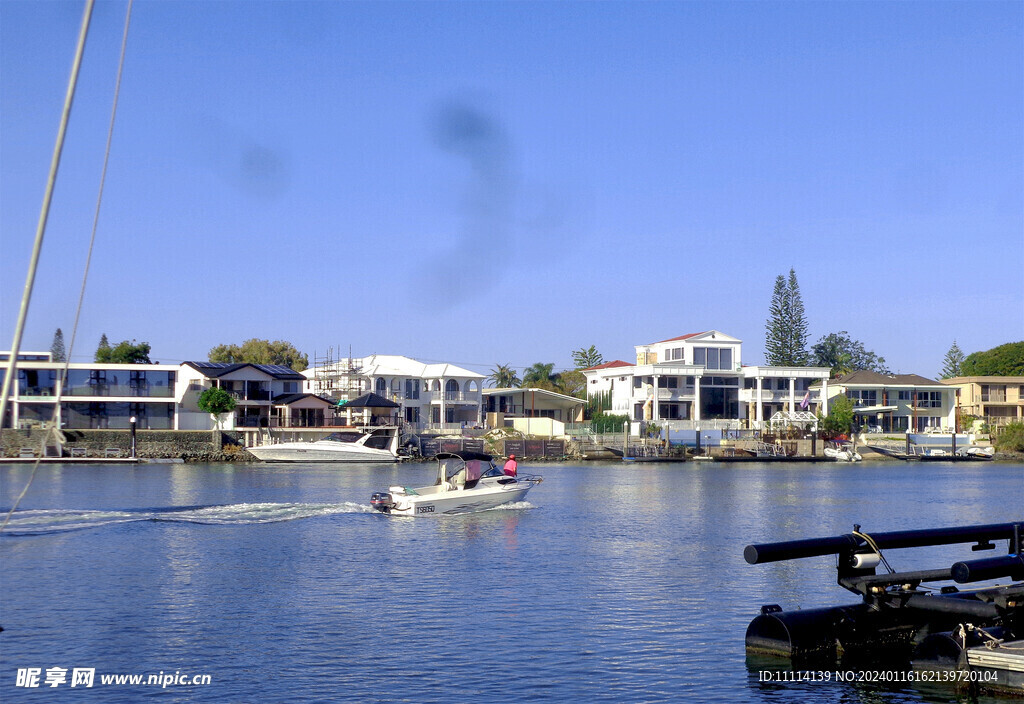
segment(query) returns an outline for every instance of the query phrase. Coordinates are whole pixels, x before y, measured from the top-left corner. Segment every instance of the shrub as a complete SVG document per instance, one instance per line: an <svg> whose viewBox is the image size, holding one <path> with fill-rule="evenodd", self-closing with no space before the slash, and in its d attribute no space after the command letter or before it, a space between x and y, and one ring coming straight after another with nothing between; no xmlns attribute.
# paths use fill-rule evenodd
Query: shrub
<svg viewBox="0 0 1024 704"><path fill-rule="evenodd" d="M596 434L604 434L609 433L622 432L624 424L628 422L628 416L624 415L607 414L602 412L594 415L591 420L591 430Z"/></svg>
<svg viewBox="0 0 1024 704"><path fill-rule="evenodd" d="M1007 452L1024 452L1024 423L1012 423L1005 426L999 434L995 442L996 450Z"/></svg>

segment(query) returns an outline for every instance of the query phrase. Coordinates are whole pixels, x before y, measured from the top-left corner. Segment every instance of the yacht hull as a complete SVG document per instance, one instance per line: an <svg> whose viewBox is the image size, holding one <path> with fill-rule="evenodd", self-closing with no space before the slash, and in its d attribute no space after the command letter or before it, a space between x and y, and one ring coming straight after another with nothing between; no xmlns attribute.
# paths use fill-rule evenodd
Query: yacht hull
<svg viewBox="0 0 1024 704"><path fill-rule="evenodd" d="M324 447L322 442L295 442L246 448L249 452L264 462L374 462L393 463L398 461L396 455L390 451L358 446L347 446L336 443L327 443L336 447Z"/></svg>

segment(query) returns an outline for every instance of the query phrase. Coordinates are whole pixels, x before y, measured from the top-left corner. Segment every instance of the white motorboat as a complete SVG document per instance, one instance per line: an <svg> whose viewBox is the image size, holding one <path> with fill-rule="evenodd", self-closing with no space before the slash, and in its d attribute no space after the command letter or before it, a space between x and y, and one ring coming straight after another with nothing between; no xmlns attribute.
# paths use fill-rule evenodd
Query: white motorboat
<svg viewBox="0 0 1024 704"><path fill-rule="evenodd" d="M264 445L246 448L252 454L262 461L269 462L396 462L398 458L397 450L399 440L397 430L390 428L375 428L375 429L335 432L315 441L301 441Z"/></svg>
<svg viewBox="0 0 1024 704"><path fill-rule="evenodd" d="M442 453L437 455L438 467L436 481L431 486L415 487L391 486L387 492L377 492L372 495L371 504L375 510L394 515L409 516L462 514L489 509L523 500L529 490L542 481L542 477L531 475L506 476L493 462L490 455L472 452Z"/></svg>
<svg viewBox="0 0 1024 704"><path fill-rule="evenodd" d="M823 451L825 456L836 461L847 462L856 462L862 460L862 456L854 449L853 444L846 443L835 447L826 447Z"/></svg>

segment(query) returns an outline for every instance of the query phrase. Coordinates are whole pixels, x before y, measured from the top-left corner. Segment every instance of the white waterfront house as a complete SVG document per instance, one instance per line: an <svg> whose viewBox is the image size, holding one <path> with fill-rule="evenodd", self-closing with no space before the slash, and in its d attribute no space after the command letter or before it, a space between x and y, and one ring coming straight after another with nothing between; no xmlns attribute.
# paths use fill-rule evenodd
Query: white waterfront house
<svg viewBox="0 0 1024 704"><path fill-rule="evenodd" d="M678 429L691 429L698 426L741 427L760 427L778 411L791 413L821 407L827 413L826 401L810 390L817 381L827 389L830 369L826 368L800 367L742 366L742 340L716 330L709 330L636 346L636 364L617 360L583 370L587 383L588 398L598 397L611 414L626 415L633 421L654 421Z"/></svg>
<svg viewBox="0 0 1024 704"><path fill-rule="evenodd" d="M350 400L366 392L373 392L400 405L400 419L413 428L460 428L478 423L481 417L483 375L448 363L425 363L405 356L373 354L369 356L313 367L304 371L306 391L338 401Z"/></svg>

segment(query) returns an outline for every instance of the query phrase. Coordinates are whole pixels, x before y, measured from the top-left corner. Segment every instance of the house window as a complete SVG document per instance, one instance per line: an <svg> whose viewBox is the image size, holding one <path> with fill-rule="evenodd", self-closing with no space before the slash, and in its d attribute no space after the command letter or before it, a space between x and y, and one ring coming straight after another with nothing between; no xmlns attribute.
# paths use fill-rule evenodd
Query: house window
<svg viewBox="0 0 1024 704"><path fill-rule="evenodd" d="M451 379L445 383L445 400L460 400L458 381Z"/></svg>
<svg viewBox="0 0 1024 704"><path fill-rule="evenodd" d="M386 396L386 380L383 378L378 378L375 383L375 393L381 396Z"/></svg>
<svg viewBox="0 0 1024 704"><path fill-rule="evenodd" d="M294 381L287 381L283 383L284 393L298 393L298 383Z"/></svg>
<svg viewBox="0 0 1024 704"><path fill-rule="evenodd" d="M982 402L1006 402L1006 385L981 385Z"/></svg>
<svg viewBox="0 0 1024 704"><path fill-rule="evenodd" d="M733 370L732 348L694 347L694 365L703 365L706 369L719 370Z"/></svg>
<svg viewBox="0 0 1024 704"><path fill-rule="evenodd" d="M420 379L405 379L405 398L410 400L415 399L419 399L420 385Z"/></svg>
<svg viewBox="0 0 1024 704"><path fill-rule="evenodd" d="M913 400L912 397L912 392L909 390L898 390L898 401L904 401L909 402Z"/></svg>
<svg viewBox="0 0 1024 704"><path fill-rule="evenodd" d="M848 395L854 406L873 406L877 405L877 390L866 390L858 389L856 390L851 390Z"/></svg>

